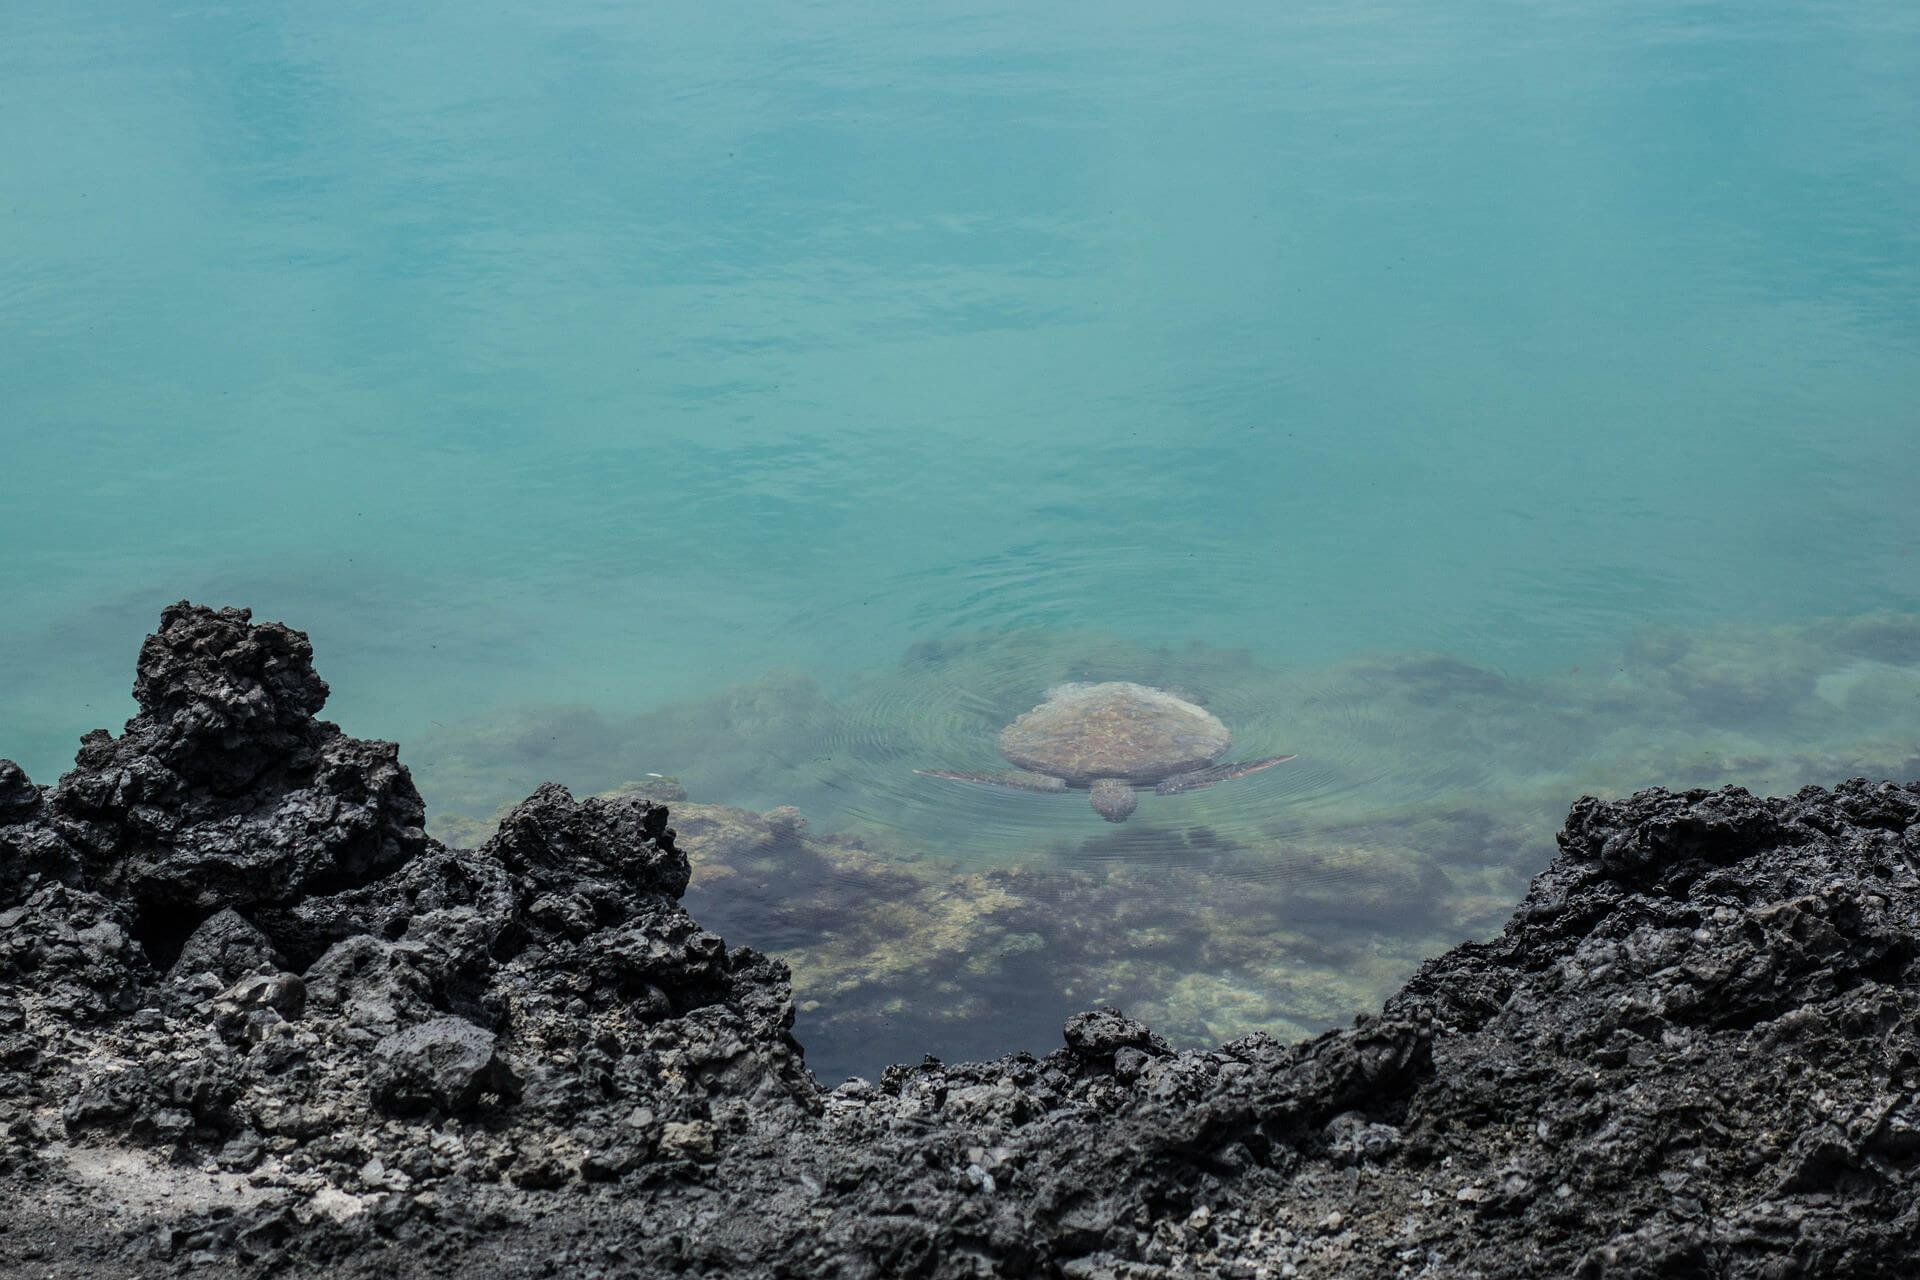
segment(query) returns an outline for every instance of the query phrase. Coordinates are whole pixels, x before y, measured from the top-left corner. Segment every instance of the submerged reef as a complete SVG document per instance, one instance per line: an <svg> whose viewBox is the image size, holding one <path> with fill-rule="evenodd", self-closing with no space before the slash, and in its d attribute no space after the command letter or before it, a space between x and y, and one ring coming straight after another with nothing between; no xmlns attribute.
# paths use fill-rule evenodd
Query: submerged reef
<svg viewBox="0 0 1920 1280"><path fill-rule="evenodd" d="M1738 784L1760 795L1857 777L1920 777L1911 710L1920 698L1920 615L1883 614L1776 625L1731 624L1602 640L1574 665L1503 672L1443 654L1398 651L1294 665L1195 641L1160 646L1112 633L1052 629L951 634L828 686L788 672L642 712L534 705L496 709L407 738L409 762L430 805L428 831L452 846L483 844L499 815L550 777L583 794L621 787L670 805L695 872L686 905L714 931L770 948L795 968L797 1031L820 1078L877 1074L888 1061L972 1057L1055 1044L1060 1020L1090 1003L1120 1004L1180 1048L1204 1048L1260 1029L1290 1039L1338 1026L1387 999L1428 956L1498 931L1549 855L1571 797ZM1236 754L1300 753L1296 761L1223 787L1144 800L1125 827L1109 828L1076 803L929 780L913 768L998 769L996 734L1057 682L1138 679L1200 701L1233 727Z"/></svg>
<svg viewBox="0 0 1920 1280"><path fill-rule="evenodd" d="M1015 867L929 881L865 858L857 838L810 835L799 813L685 805L665 780L587 799L543 784L468 850L429 837L413 780L392 744L358 741L316 718L328 693L301 633L185 602L169 608L139 656L136 714L121 736L89 734L70 773L46 788L0 761L0 1274L655 1275L897 1277L1665 1277L1910 1276L1920 1241L1920 786L1857 781L1768 800L1735 788L1580 799L1503 932L1431 959L1374 1014L1293 1044L1260 1033L1190 1050L1110 1006L1072 1012L1053 1050L950 1065L931 1058L827 1089L805 1065L787 966L740 943L795 950L805 992L836 977L830 950L807 951L809 902L791 901L791 937L720 939L685 909L697 842L716 850L702 901L784 893L791 861L812 860L876 903L869 926L921 937L918 958L965 968L991 942L1007 972L1050 940ZM1059 876L1055 919L1150 952L1154 939L1102 915L1129 900L1084 869ZM1437 872L1369 869L1382 905L1431 897ZM1288 923L1251 911L1238 946ZM1756 693L1730 688L1714 704L1744 715Z"/></svg>

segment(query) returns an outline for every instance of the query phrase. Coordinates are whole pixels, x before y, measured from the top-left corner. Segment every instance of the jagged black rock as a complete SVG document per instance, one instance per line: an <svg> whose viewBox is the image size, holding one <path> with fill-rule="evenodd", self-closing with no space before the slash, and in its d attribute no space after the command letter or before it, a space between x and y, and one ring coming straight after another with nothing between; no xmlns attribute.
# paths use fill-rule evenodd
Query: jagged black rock
<svg viewBox="0 0 1920 1280"><path fill-rule="evenodd" d="M328 692L298 631L179 603L140 652L136 715L120 738L88 734L73 771L47 790L0 761L0 1274L67 1276L217 1269L362 1275L1064 1276L1088 1280L1181 1276L1911 1276L1920 1240L1920 787L1860 782L1768 800L1733 789L1577 802L1545 871L1500 937L1432 960L1377 1015L1296 1046L1254 1036L1205 1052L1180 1051L1114 1009L1076 1015L1056 1053L955 1066L931 1060L825 1090L804 1070L784 965L708 933L678 905L689 871L662 805L540 787L479 850L450 850L422 834L420 799L392 744L356 741L316 718Z"/></svg>

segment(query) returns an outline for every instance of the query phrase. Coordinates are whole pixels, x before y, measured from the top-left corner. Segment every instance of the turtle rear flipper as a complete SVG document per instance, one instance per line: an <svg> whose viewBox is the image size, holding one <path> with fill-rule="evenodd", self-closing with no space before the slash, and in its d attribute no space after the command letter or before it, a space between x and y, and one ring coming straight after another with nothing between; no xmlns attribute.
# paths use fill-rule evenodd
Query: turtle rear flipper
<svg viewBox="0 0 1920 1280"><path fill-rule="evenodd" d="M916 774L969 783L1038 792L1058 792L1068 790L1067 784L1059 778L1028 771L1005 771L971 772L917 769Z"/></svg>
<svg viewBox="0 0 1920 1280"><path fill-rule="evenodd" d="M1296 755L1288 754L1251 761L1221 764L1172 776L1160 781L1154 789L1157 794L1174 794L1197 789L1233 779L1296 759Z"/></svg>

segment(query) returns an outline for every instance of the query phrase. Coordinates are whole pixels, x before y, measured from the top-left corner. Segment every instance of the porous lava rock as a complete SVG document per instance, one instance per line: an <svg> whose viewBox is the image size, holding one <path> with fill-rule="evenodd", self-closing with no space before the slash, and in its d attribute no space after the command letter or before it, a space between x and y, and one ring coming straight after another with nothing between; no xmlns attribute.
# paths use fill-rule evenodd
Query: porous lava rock
<svg viewBox="0 0 1920 1280"><path fill-rule="evenodd" d="M390 1034L374 1045L368 1086L375 1105L396 1115L436 1111L448 1114L468 1113L489 1091L511 1099L520 1093L520 1080L498 1056L496 1035L460 1018L446 1015Z"/></svg>
<svg viewBox="0 0 1920 1280"><path fill-rule="evenodd" d="M356 1223L433 1215L380 1197L468 1180L526 1190L617 1178L652 1161L669 1126L682 1138L667 1149L715 1152L746 1127L748 1110L803 1111L818 1105L791 1034L792 1001L783 965L703 931L677 903L689 874L662 807L637 796L577 801L561 786L541 787L482 849L450 850L423 836L420 799L392 744L362 742L315 718L326 697L305 636L281 625L183 603L169 608L140 653L136 715L120 738L88 734L72 773L43 790L9 762L0 768L0 1168L29 1187L79 1187L90 1169L154 1162L129 1188L196 1166L244 1171L273 1207L242 1225L221 1208L217 1226L169 1236L161 1252L178 1261L322 1245L287 1224L316 1212ZM0 1194L10 1208L41 1202Z"/></svg>
<svg viewBox="0 0 1920 1280"><path fill-rule="evenodd" d="M1299 1044L1254 1035L1207 1050L1180 1050L1113 1008L1075 1015L1054 1051L962 1065L925 1061L824 1089L805 1070L784 966L705 931L679 904L688 869L663 807L640 794L585 800L542 786L479 849L454 850L418 835L418 800L395 754L313 720L324 694L298 632L181 604L141 653L140 712L122 739L88 738L77 769L49 792L0 765L0 1274L58 1277L195 1271L376 1276L1070 1277L1076 1280L1287 1277L1906 1277L1920 1254L1920 786L1858 781L1766 799L1733 788L1577 801L1546 867L1501 935L1432 959L1377 1013Z"/></svg>
<svg viewBox="0 0 1920 1280"><path fill-rule="evenodd" d="M280 967L280 958L267 936L237 911L227 907L207 918L188 936L170 970L170 978L183 982L199 974L209 974L220 983L229 984L250 973Z"/></svg>
<svg viewBox="0 0 1920 1280"><path fill-rule="evenodd" d="M42 789L31 782L25 772L12 760L0 760L0 909L21 901L35 888L48 881L79 883L79 857L61 835L46 823Z"/></svg>
<svg viewBox="0 0 1920 1280"><path fill-rule="evenodd" d="M348 738L334 725L315 718L330 692L314 669L306 636L277 622L253 626L248 609L211 609L182 602L164 609L160 627L141 647L133 693L140 710L117 739L100 729L85 736L73 770L47 796L55 828L77 849L91 883L133 907L147 935L166 945L221 908L276 906L366 883L398 868L425 849L424 806L393 744Z"/></svg>

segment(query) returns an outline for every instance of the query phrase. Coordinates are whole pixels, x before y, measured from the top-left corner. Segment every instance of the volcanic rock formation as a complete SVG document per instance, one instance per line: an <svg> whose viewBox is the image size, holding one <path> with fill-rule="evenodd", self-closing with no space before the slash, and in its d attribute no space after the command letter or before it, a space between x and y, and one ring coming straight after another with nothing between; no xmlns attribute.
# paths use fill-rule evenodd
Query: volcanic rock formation
<svg viewBox="0 0 1920 1280"><path fill-rule="evenodd" d="M544 785L480 849L450 850L421 833L422 804L392 744L355 741L316 717L327 694L299 632L180 603L140 652L136 715L121 737L88 734L73 771L46 790L0 761L0 1274L75 1276L240 1267L258 1273L529 1275L1237 1277L1908 1276L1920 1250L1920 787L1858 781L1775 800L1732 789L1577 802L1553 860L1500 936L1430 961L1379 1014L1297 1045L1253 1036L1204 1052L1179 1051L1115 1009L1074 1016L1057 1051L952 1067L932 1060L823 1090L803 1067L784 965L707 933L678 904L690 872L663 807L636 796L587 799Z"/></svg>

